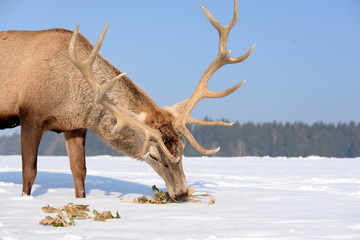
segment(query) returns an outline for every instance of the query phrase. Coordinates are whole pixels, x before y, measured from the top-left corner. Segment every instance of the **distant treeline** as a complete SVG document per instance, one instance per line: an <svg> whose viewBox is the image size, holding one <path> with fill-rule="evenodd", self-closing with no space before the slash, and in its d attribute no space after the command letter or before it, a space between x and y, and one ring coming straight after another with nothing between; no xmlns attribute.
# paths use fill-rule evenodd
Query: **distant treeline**
<svg viewBox="0 0 360 240"><path fill-rule="evenodd" d="M314 155L328 157L356 157L360 156L360 123L350 122L351 123L328 124L321 122L310 125L302 123L281 123L274 122L270 123L259 123L261 124L248 123L242 124L236 123L231 127L214 126L216 127L193 126L192 130L193 134L200 144L209 148L220 146L221 150L217 154L217 156L282 156L293 157ZM187 148L186 154L190 156L200 156L193 148Z"/></svg>
<svg viewBox="0 0 360 240"><path fill-rule="evenodd" d="M360 123L355 122L334 124L320 122L312 124L296 123L280 123L276 122L268 123L261 123L257 124L249 122L243 124L235 123L232 127L212 126L199 126L195 125L191 126L191 131L200 144L206 148L215 148L219 146L222 148L215 156L222 156L226 157L237 156L282 156L293 157L315 155L327 157L360 157ZM62 134L51 133L47 133L43 138L39 151L39 155L67 155ZM100 138L90 132L87 137L86 146L86 155L121 155L103 142ZM6 136L0 137L0 155L20 154L20 138L17 133L12 136ZM185 156L202 156L187 143L184 153Z"/></svg>

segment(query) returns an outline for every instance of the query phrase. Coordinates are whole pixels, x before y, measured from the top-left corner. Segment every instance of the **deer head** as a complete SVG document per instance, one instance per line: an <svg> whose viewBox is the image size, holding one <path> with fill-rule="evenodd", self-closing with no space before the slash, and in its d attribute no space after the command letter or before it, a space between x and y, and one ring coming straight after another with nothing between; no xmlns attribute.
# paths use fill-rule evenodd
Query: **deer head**
<svg viewBox="0 0 360 240"><path fill-rule="evenodd" d="M133 129L136 133L137 142L141 142L136 152L135 157L145 161L164 179L170 195L174 200L180 201L187 197L187 185L182 166L182 153L185 146L184 142L181 137L182 134L196 150L204 154L212 154L217 152L220 148L208 150L203 148L195 139L189 130L187 129L186 124L211 125L217 125L230 126L234 123L228 123L220 121L202 121L191 118L190 114L198 102L204 98L217 98L224 97L232 93L242 86L243 81L228 89L220 92L215 92L208 89L208 83L212 75L224 65L242 62L249 57L255 45L250 48L247 53L242 56L235 58L231 57L231 51L227 51L227 41L230 30L234 27L238 18L238 4L236 0L234 2L234 15L229 25L225 26L220 25L207 9L202 6L201 7L211 23L219 32L219 50L218 55L205 71L200 79L197 87L191 97L173 106L164 108L152 113L135 113L119 105L116 105L107 95L111 88L124 77L125 73L120 74L100 85L96 80L92 68L94 61L97 56L105 35L108 28L108 24L103 29L97 42L87 60L81 61L77 58L75 49L78 33L79 25L75 28L69 47L69 56L74 65L80 70L88 82L91 88L95 93L95 97L94 102L101 105L116 117L116 123L112 129L112 133L115 137L120 136L125 129Z"/></svg>

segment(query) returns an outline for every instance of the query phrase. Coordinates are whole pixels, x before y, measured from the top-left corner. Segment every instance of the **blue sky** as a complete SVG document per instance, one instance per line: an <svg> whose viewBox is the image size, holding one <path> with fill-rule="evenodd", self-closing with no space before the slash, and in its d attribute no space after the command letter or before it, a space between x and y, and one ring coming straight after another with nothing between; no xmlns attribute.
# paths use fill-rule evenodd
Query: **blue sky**
<svg viewBox="0 0 360 240"><path fill-rule="evenodd" d="M235 56L243 55L253 43L257 45L251 57L244 62L234 65L225 66L215 74L210 83L211 90L222 90L246 79L246 84L236 92L224 99L204 99L195 109L192 116L201 119L208 116L214 119L223 118L233 121L248 122L265 122L274 121L289 122L302 121L308 123L319 121L338 123L338 122L360 121L360 0L273 0L239 0L239 19L229 38L229 47ZM217 33L198 6L203 5L225 26L232 17L233 0L162 0L74 1L67 0L57 1L38 1L0 0L0 30L38 30L52 28L64 28L73 30L76 24L80 24L80 31L94 43L104 24L111 23L100 53L118 68L126 72L139 85L161 106L172 105L190 96L204 70L216 56L218 43Z"/></svg>

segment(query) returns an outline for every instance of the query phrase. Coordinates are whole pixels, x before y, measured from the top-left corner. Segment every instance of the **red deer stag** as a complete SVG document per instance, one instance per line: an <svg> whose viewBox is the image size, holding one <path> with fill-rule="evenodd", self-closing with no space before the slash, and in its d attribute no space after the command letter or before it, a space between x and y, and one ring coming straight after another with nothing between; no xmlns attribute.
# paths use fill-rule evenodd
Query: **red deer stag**
<svg viewBox="0 0 360 240"><path fill-rule="evenodd" d="M22 153L23 195L30 195L37 171L37 156L39 143L45 131L64 132L65 141L74 180L76 197L85 197L84 183L86 172L84 146L87 129L93 130L115 149L128 155L148 163L164 180L170 195L175 201L180 201L187 197L187 184L182 165L182 155L184 144L181 134L202 154L212 154L220 149L207 150L200 146L187 128L185 124L214 125L232 125L221 121L207 122L193 119L189 116L196 104L203 98L219 98L229 95L241 86L243 81L226 90L218 92L209 91L207 84L212 75L224 65L241 62L251 54L254 45L241 57L233 58L227 48L228 35L238 19L238 2L234 0L234 17L228 26L221 26L205 8L201 7L211 23L219 31L219 51L217 56L203 74L197 87L190 98L171 107L159 108L148 95L123 73L98 54L108 26L106 24L94 48L84 36L78 34L78 25L74 32L61 29L53 29L41 31L10 31L0 32L0 129L10 128L21 125L21 147Z"/></svg>

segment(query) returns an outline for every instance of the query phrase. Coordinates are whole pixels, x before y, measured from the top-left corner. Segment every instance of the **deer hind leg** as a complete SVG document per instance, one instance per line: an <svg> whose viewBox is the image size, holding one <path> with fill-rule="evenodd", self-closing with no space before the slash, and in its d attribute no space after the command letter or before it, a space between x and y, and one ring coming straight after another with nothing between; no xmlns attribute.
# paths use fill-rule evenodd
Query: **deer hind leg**
<svg viewBox="0 0 360 240"><path fill-rule="evenodd" d="M86 175L86 170L85 151L84 146L85 148L86 129L79 129L74 131L64 132L66 147L70 161L70 165L72 173L74 179L75 191L75 196L78 198L85 198L85 185L84 183Z"/></svg>
<svg viewBox="0 0 360 240"><path fill-rule="evenodd" d="M37 172L37 157L39 145L43 134L43 130L42 127L38 126L34 120L28 119L21 119L21 141L22 163L22 168L23 184L22 195L31 195L31 189L35 180Z"/></svg>

